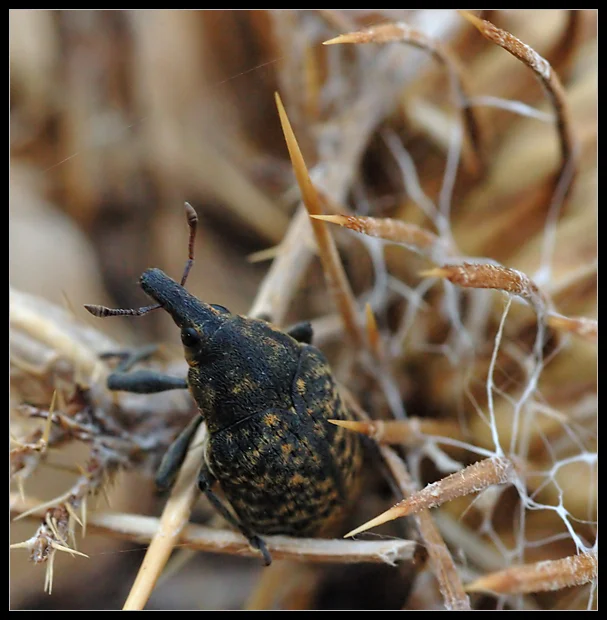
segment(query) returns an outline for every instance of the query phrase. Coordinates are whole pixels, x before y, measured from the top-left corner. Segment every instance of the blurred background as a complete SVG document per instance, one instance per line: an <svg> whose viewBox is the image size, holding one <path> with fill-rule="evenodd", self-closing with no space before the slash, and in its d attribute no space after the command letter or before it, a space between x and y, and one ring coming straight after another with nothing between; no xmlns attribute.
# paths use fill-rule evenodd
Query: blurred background
<svg viewBox="0 0 607 620"><path fill-rule="evenodd" d="M367 26L401 19L441 42L459 59L471 94L517 99L552 114L541 87L528 68L483 38L454 11L78 11L14 10L10 12L10 81L9 276L11 286L72 309L76 316L128 345L162 341L171 355L180 356L178 335L162 312L139 319L114 319L97 323L81 309L84 303L133 308L147 303L136 282L143 269L156 265L177 279L188 251L183 202L191 202L200 217L195 262L187 288L200 298L242 314L249 311L274 252L262 252L281 244L299 200L274 104L274 91L280 92L309 167L330 198L360 213L396 217L427 226L428 220L407 195L394 153L385 146L387 132L407 148L427 196L438 201L452 126L458 121L447 73L422 50L403 45L322 47L322 41ZM542 239L550 200L549 183L559 166L559 142L553 125L496 108L478 108L485 137L486 170L482 175L463 159L452 199L452 233L463 254L489 257L532 275L540 264ZM579 172L558 224L549 291L556 294L560 313L596 317L596 135L597 89L596 12L492 11L484 15L546 56L564 82L580 152ZM143 556L144 548L90 535L81 547L92 559L58 557L52 597L42 593L44 568L28 562L26 552L11 552L11 604L13 608L115 609L121 607ZM240 608L252 593L262 568L256 560L198 554L186 567L157 587L148 608ZM439 346L446 334L445 322L424 316L396 372L403 401L422 415L456 415L451 406L464 392L442 354L429 363L422 343ZM330 571L312 593L294 595L284 606L367 608L425 607L423 599L407 601L410 569L362 568ZM577 383L579 400L595 390L594 349L574 342L555 363L557 369L542 387L558 409L557 385L566 377ZM333 313L317 259L312 260L282 323L325 316ZM158 515L162 508L149 480L131 472L121 476L110 492L112 510ZM364 295L375 285L373 255L357 238L335 231L356 295ZM425 261L398 248L385 249L385 271L405 286L416 286ZM66 488L68 475L51 469L37 471L25 488L32 496L47 500ZM389 332L407 304L394 286L383 307L379 325ZM333 360L340 354L339 330L328 330L325 345ZM30 537L33 523L14 524L12 540ZM546 606L576 606L556 595ZM68 458L80 460L87 449L77 445ZM523 321L511 332L526 343ZM593 499L577 498L584 515ZM564 544L553 551L556 558L572 549ZM430 307L441 308L438 298L425 297Z"/></svg>

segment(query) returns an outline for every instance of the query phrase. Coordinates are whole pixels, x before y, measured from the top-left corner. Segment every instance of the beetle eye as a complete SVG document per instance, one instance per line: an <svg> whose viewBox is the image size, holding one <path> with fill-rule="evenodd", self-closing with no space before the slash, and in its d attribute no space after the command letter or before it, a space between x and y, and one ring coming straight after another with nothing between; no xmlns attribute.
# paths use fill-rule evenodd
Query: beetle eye
<svg viewBox="0 0 607 620"><path fill-rule="evenodd" d="M192 348L198 345L200 341L200 337L197 331L193 328L186 328L181 331L181 337L182 343L185 347Z"/></svg>

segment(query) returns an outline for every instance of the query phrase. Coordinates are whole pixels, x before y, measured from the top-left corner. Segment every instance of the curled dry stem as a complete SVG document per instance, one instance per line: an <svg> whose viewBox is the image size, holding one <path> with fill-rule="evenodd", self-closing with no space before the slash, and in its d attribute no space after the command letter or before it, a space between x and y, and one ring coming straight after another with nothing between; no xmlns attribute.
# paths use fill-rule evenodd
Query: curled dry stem
<svg viewBox="0 0 607 620"><path fill-rule="evenodd" d="M461 110L462 118L471 147L473 155L470 159L470 166L473 172L480 173L484 167L484 139L476 108L470 104L470 98L462 67L453 55L441 43L403 22L383 24L359 31L340 35L324 42L324 45L351 43L355 44L400 42L417 47L429 53L446 68L449 74L458 105Z"/></svg>
<svg viewBox="0 0 607 620"><path fill-rule="evenodd" d="M529 46L521 41L510 33L495 26L490 22L482 19L467 11L461 10L460 14L466 19L488 40L503 48L530 68L536 75L542 84L555 111L556 124L558 133L562 160L560 177L565 169L570 167L570 162L575 162L572 168L576 169L578 156L569 106L564 89L557 75L553 70L549 62Z"/></svg>

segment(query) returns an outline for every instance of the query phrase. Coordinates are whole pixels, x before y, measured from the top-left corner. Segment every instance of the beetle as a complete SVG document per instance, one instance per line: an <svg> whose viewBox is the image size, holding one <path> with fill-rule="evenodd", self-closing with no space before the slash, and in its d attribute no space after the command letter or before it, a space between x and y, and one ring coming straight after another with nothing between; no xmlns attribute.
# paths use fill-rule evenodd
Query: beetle
<svg viewBox="0 0 607 620"><path fill-rule="evenodd" d="M188 259L179 283L155 267L145 270L138 283L155 304L136 309L115 309L85 304L87 311L98 317L129 315L140 316L156 309L166 310L180 330L185 358L189 366L186 380L147 370L128 371L152 351L148 348L125 357L108 378L108 389L142 393L151 393L174 389L189 389L200 412L180 434L167 451L156 476L156 486L165 489L170 487L184 459L193 436L202 420L206 423L208 431L198 483L200 489L224 518L239 530L262 555L267 566L271 559L262 535L322 536L331 535L358 490L362 457L362 445L358 434L328 423L328 419L353 419L341 397L325 356L312 343L312 328L309 322L297 324L285 333L265 320L232 314L222 306L203 302L183 288L194 261L194 243L197 220L196 211L186 202L187 219L190 230ZM214 492L215 485L220 487L224 500Z"/></svg>

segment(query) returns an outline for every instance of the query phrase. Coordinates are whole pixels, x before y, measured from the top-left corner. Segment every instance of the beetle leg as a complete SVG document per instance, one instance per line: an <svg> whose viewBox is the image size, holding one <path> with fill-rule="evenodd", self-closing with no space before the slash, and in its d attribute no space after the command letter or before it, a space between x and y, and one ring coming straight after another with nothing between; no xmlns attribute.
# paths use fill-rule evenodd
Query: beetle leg
<svg viewBox="0 0 607 620"><path fill-rule="evenodd" d="M187 381L183 378L171 376L151 370L139 370L132 372L114 372L109 375L107 381L107 386L109 390L116 391L125 391L134 393L147 394L162 392L175 389L187 389Z"/></svg>
<svg viewBox="0 0 607 620"><path fill-rule="evenodd" d="M106 359L113 357L122 358L115 371L108 375L107 386L110 391L123 391L146 394L161 392L176 389L187 389L187 383L185 379L171 376L152 370L141 370L133 372L128 372L136 363L151 356L157 349L157 345L150 345L130 352L126 351L104 353L99 357Z"/></svg>
<svg viewBox="0 0 607 620"><path fill-rule="evenodd" d="M304 321L295 324L287 330L287 334L289 335L299 342L306 344L311 344L313 336L313 331L311 323L308 321Z"/></svg>
<svg viewBox="0 0 607 620"><path fill-rule="evenodd" d="M116 357L122 360L116 368L116 372L126 372L129 370L138 362L148 358L157 351L158 347L157 345L149 345L135 350L125 351L113 351L100 354L100 359L106 359Z"/></svg>
<svg viewBox="0 0 607 620"><path fill-rule="evenodd" d="M205 464L199 474L198 485L201 492L204 493L214 507L228 522L239 530L247 539L250 545L261 552L266 566L270 565L272 561L271 556L262 538L257 535L252 533L250 529L239 521L230 511L216 494L212 490L212 486L216 479Z"/></svg>
<svg viewBox="0 0 607 620"><path fill-rule="evenodd" d="M182 465L193 437L203 419L201 415L197 414L173 442L165 454L157 471L155 479L155 484L159 491L164 491L170 489L173 485L177 473Z"/></svg>

